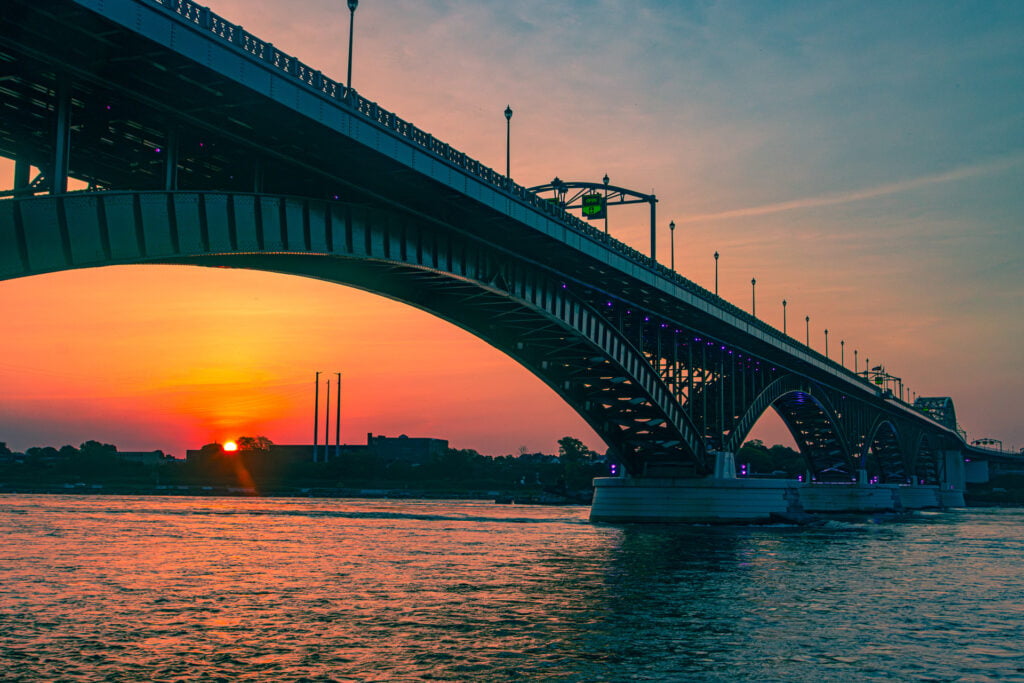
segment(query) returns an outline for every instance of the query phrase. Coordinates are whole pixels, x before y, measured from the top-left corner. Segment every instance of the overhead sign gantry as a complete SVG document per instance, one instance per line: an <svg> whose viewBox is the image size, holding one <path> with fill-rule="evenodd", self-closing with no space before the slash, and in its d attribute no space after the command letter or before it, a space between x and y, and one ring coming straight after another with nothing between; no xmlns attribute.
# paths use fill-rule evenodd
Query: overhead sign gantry
<svg viewBox="0 0 1024 683"><path fill-rule="evenodd" d="M548 184L527 188L538 195L547 192L554 194L546 199L567 210L574 209L581 209L584 218L591 220L605 219L605 233L608 233L608 206L613 205L648 203L650 207L650 257L656 260L656 204L658 200L654 194L646 194L610 184L606 174L600 183L572 181L564 181L556 177Z"/></svg>

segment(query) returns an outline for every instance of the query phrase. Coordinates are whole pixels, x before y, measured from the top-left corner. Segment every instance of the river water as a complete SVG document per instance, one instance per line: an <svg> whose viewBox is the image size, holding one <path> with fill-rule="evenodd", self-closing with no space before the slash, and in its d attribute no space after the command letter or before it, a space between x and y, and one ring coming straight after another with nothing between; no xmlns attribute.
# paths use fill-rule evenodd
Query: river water
<svg viewBox="0 0 1024 683"><path fill-rule="evenodd" d="M979 509L918 514L908 519L860 519L812 528L596 525L587 522L587 508L500 505L459 501L419 501L18 495L0 495L0 681L420 681L1024 681L1024 510Z"/></svg>

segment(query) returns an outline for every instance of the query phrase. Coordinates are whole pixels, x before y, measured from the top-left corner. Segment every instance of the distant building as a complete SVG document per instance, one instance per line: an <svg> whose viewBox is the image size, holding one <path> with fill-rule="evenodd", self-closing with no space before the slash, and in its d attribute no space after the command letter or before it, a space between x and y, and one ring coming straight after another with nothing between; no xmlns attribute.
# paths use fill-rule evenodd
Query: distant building
<svg viewBox="0 0 1024 683"><path fill-rule="evenodd" d="M334 444L317 444L317 460L322 462L357 453L367 453L386 462L426 463L437 457L445 455L449 446L448 441L443 439L411 437L404 435L397 437L389 437L368 433L366 445L342 444L337 450ZM308 444L290 445L272 444L266 454L259 453L259 457L278 463L312 462L314 458L313 446ZM218 444L208 444L199 449L186 451L186 460L191 463L199 463L207 461L211 458L224 456L225 452ZM239 452L246 458L257 456L256 452Z"/></svg>
<svg viewBox="0 0 1024 683"><path fill-rule="evenodd" d="M112 454L125 462L133 462L142 464L146 466L156 466L173 459L172 456L166 454L161 450L154 450L156 451L138 452L118 451Z"/></svg>
<svg viewBox="0 0 1024 683"><path fill-rule="evenodd" d="M431 438L415 438L404 435L397 437L375 436L371 433L367 434L367 448L372 454L385 461L397 461L413 463L423 463L428 462L434 458L444 456L448 449L449 445L447 440Z"/></svg>

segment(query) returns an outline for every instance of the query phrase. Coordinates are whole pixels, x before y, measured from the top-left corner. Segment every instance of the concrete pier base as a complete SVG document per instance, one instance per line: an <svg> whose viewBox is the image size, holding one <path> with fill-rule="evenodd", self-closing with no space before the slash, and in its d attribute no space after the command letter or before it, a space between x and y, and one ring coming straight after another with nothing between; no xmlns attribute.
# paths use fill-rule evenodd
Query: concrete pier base
<svg viewBox="0 0 1024 683"><path fill-rule="evenodd" d="M804 483L791 480L734 478L621 478L596 478L590 520L601 522L767 522L775 515L791 515L805 513L877 512L963 506L962 490L942 490L937 486L916 486L889 484L839 483Z"/></svg>

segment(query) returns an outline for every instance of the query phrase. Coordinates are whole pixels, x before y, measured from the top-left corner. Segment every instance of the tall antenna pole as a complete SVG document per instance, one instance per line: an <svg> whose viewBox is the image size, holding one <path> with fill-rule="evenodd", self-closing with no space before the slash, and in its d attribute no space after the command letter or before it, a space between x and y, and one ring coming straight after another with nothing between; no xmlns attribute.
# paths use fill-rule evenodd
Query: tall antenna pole
<svg viewBox="0 0 1024 683"><path fill-rule="evenodd" d="M323 461L327 462L329 458L329 451L330 411L330 402L331 384L328 378L326 385L327 392L326 399L326 403L324 423L324 431L325 435L324 444L324 456Z"/></svg>
<svg viewBox="0 0 1024 683"><path fill-rule="evenodd" d="M317 462L318 441L319 419L319 375L322 373L318 371L315 374L315 396L314 419L313 458L313 463Z"/></svg>
<svg viewBox="0 0 1024 683"><path fill-rule="evenodd" d="M336 418L335 441L335 457L336 459L340 457L340 417L341 411L340 407L341 385L341 372L336 373L337 381L336 404Z"/></svg>

